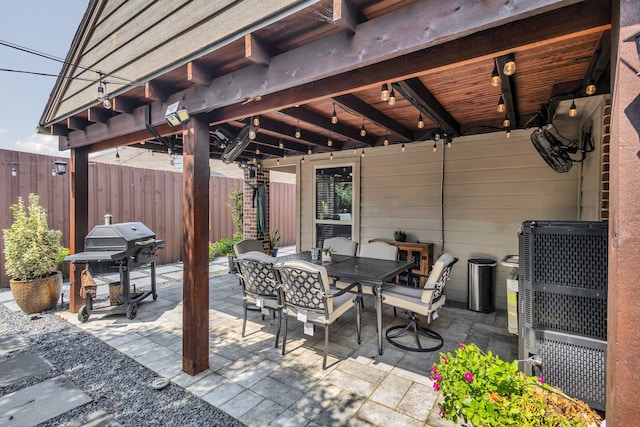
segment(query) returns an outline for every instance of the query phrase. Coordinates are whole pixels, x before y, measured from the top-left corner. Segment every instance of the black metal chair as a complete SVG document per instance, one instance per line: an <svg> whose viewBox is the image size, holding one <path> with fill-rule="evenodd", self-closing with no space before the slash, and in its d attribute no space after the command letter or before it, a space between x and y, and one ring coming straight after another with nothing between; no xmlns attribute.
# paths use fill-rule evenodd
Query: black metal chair
<svg viewBox="0 0 640 427"><path fill-rule="evenodd" d="M436 261L429 275L424 288L416 288L395 284L385 284L382 289L383 303L404 310L408 315L410 322L406 325L394 326L387 329L385 333L387 341L397 347L408 351L427 352L439 350L443 345L443 337L436 332L420 325L420 315L425 316L428 324L438 316L438 310L446 303L445 286L450 276L451 268L459 260L449 253L444 253ZM414 345L410 345L400 340L407 333L413 334ZM436 341L436 345L424 346L421 340L421 336L427 338L432 341Z"/></svg>
<svg viewBox="0 0 640 427"><path fill-rule="evenodd" d="M275 265L279 281L285 315L285 327L282 350L282 354L285 354L289 316L293 316L305 323L324 326L325 336L323 363L323 369L326 369L329 335L329 325L334 322L350 308L355 307L357 328L358 344L361 344L361 328L360 301L362 297L361 284L353 283L341 290L330 286L331 282L324 267L309 262L298 260L292 260ZM348 291L356 288L356 296Z"/></svg>
<svg viewBox="0 0 640 427"><path fill-rule="evenodd" d="M278 315L278 322L275 345L277 349L281 327L282 311L283 307L273 267L275 259L259 251L254 251L239 255L236 261L238 272L238 276L243 289L243 316L242 337L245 336L247 317L247 313L249 305L257 307L262 313L262 317L264 321L265 310Z"/></svg>

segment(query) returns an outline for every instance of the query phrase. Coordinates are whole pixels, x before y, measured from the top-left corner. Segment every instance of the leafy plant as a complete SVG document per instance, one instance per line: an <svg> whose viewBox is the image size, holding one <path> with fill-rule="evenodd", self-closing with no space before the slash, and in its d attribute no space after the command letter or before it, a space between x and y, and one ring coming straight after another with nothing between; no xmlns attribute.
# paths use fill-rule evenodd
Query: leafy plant
<svg viewBox="0 0 640 427"><path fill-rule="evenodd" d="M227 197L231 200L226 204L231 210L231 217L237 233L242 233L243 225L243 192L235 188L232 188Z"/></svg>
<svg viewBox="0 0 640 427"><path fill-rule="evenodd" d="M70 250L67 248L59 245L56 260L56 265L60 265L64 262L64 258L70 254Z"/></svg>
<svg viewBox="0 0 640 427"><path fill-rule="evenodd" d="M46 276L53 271L58 262L61 233L59 230L49 230L47 222L47 211L39 203L39 196L35 194L29 194L29 206L27 210L21 197L18 199L18 203L11 205L14 221L10 228L3 230L4 239L5 271L7 275L18 281L27 281Z"/></svg>
<svg viewBox="0 0 640 427"><path fill-rule="evenodd" d="M325 248L322 249L322 250L325 255L330 256L335 252L333 248L329 247Z"/></svg>
<svg viewBox="0 0 640 427"><path fill-rule="evenodd" d="M234 250L233 246L242 239L241 233L234 233L233 238L222 238L215 242L209 244L209 260L211 261L216 256L223 256L234 255Z"/></svg>
<svg viewBox="0 0 640 427"><path fill-rule="evenodd" d="M274 232L269 234L269 238L270 248L273 249L277 247L280 241L281 237L278 229L277 228Z"/></svg>
<svg viewBox="0 0 640 427"><path fill-rule="evenodd" d="M431 378L434 382L434 389L443 393L444 402L439 404L440 416L455 422L460 418L474 426L564 426L600 426L600 417L583 402L569 397L559 390L546 384L543 377L530 377L517 370L517 360L510 363L504 361L490 352L484 354L475 344L461 345L454 353L440 353L440 362L433 365Z"/></svg>

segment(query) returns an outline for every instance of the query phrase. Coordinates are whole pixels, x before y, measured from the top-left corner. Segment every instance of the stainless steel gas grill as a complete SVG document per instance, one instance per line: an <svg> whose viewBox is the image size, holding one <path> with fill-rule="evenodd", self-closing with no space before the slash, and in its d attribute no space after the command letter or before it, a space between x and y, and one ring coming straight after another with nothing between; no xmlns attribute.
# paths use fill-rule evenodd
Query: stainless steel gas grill
<svg viewBox="0 0 640 427"><path fill-rule="evenodd" d="M88 274L83 273L83 291L86 304L78 311L78 319L82 322L86 322L93 310L111 314L126 313L127 318L131 319L135 318L139 302L151 295L153 300L157 300L155 271L156 255L157 249L162 248L164 241L156 239L155 233L142 223L138 222L132 222L111 224L108 214L105 218L105 224L94 227L85 238L85 251L68 256L64 259L74 264L87 264ZM85 280L95 283L89 274L97 275L119 272L119 286L111 299L111 305L104 307L94 307L93 303L96 296L95 286L88 285ZM130 284L130 270L146 265L151 265L151 288L141 292L132 291Z"/></svg>

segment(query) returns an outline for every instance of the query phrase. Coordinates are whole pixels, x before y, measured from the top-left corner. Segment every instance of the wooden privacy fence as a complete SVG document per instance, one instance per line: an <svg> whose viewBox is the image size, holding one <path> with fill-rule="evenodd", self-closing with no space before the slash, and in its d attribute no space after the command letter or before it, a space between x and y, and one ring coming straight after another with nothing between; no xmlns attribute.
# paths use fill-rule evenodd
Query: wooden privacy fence
<svg viewBox="0 0 640 427"><path fill-rule="evenodd" d="M155 232L157 237L165 241L165 248L159 251L158 262L162 264L182 260L182 173L89 162L89 229L104 222L104 215L108 213L113 216L113 222L142 222ZM17 202L19 195L26 201L30 192L40 195L40 204L48 210L49 227L63 231L62 246L69 246L70 215L69 210L69 174L52 176L52 163L59 158L29 153L0 150L0 229L8 228L12 222L10 205ZM234 231L228 195L233 188L242 189L242 179L210 177L210 227L209 238L212 242L224 237L231 237ZM295 184L272 182L270 186L270 230L280 230L282 246L295 244ZM8 287L9 281L4 272L4 253L0 250L0 287Z"/></svg>

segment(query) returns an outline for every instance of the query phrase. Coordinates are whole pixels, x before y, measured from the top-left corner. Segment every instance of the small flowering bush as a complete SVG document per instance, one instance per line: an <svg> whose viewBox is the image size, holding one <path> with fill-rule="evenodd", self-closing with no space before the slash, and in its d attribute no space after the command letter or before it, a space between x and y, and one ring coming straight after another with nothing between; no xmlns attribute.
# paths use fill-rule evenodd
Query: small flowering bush
<svg viewBox="0 0 640 427"><path fill-rule="evenodd" d="M559 390L546 384L543 377L529 377L517 369L517 360L509 363L490 353L485 354L474 344L465 345L461 344L455 353L441 353L440 362L433 365L431 378L434 382L434 390L442 392L444 402L439 404L440 416L455 422L460 418L476 427L485 426L532 426L566 427L571 426L599 426L601 422L600 417L583 402L570 398Z"/></svg>

